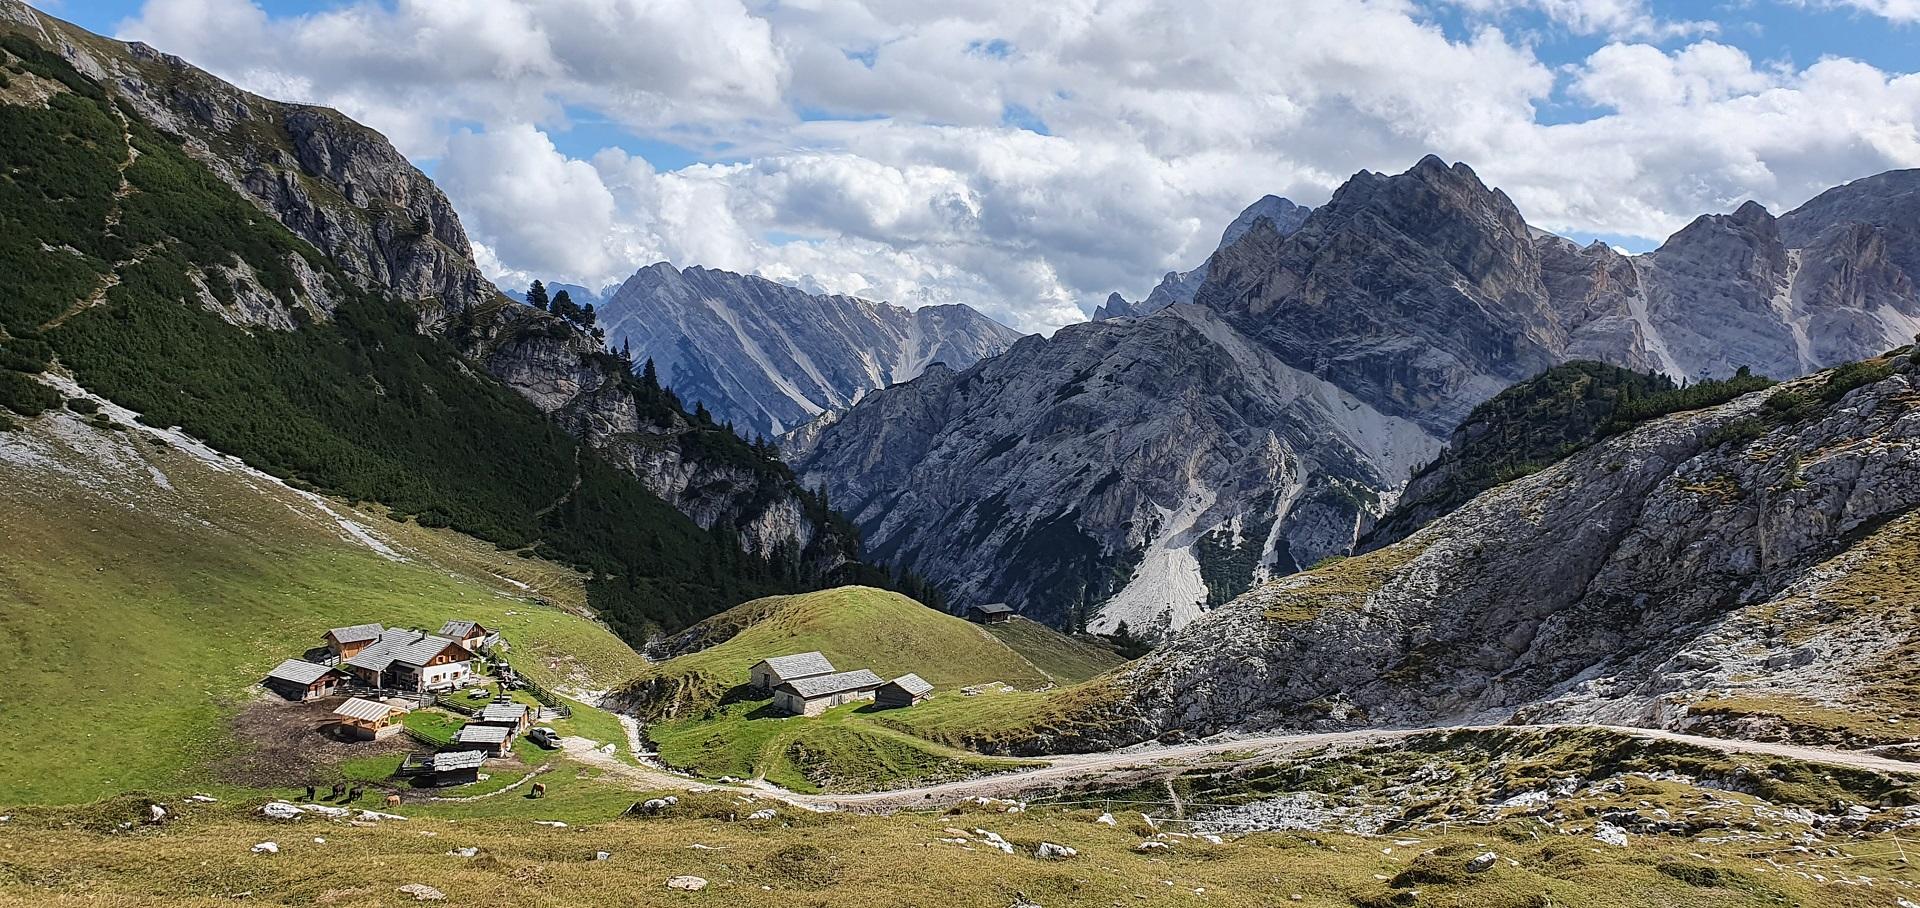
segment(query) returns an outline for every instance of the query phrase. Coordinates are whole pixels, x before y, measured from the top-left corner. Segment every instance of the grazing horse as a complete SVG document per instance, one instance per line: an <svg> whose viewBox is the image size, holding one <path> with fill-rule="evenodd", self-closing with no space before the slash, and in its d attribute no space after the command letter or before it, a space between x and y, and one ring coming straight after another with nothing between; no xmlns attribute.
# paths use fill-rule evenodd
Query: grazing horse
<svg viewBox="0 0 1920 908"><path fill-rule="evenodd" d="M398 807L401 803L401 797L397 794L388 794L385 800L386 806L391 807Z"/></svg>
<svg viewBox="0 0 1920 908"><path fill-rule="evenodd" d="M328 799L336 801L341 799L346 792L347 786L343 783L336 782L333 785Z"/></svg>
<svg viewBox="0 0 1920 908"><path fill-rule="evenodd" d="M536 782L532 784L529 797L534 798L543 798L546 794L546 785L542 782Z"/></svg>

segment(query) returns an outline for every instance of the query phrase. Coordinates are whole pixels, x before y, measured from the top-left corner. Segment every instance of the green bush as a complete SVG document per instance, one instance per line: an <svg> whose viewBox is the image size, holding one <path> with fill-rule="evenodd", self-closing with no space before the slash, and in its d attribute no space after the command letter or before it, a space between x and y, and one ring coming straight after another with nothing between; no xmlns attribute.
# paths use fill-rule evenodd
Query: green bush
<svg viewBox="0 0 1920 908"><path fill-rule="evenodd" d="M60 405L62 399L59 393L25 374L12 371L0 371L0 406L26 417L38 416L46 410Z"/></svg>
<svg viewBox="0 0 1920 908"><path fill-rule="evenodd" d="M65 401L65 408L78 414L89 415L97 413L99 409L98 403L92 399L75 397Z"/></svg>
<svg viewBox="0 0 1920 908"><path fill-rule="evenodd" d="M1891 363L1883 361L1858 361L1847 363L1835 368L1828 376L1819 393L1829 403L1837 402L1849 392L1863 386L1885 380L1893 375Z"/></svg>

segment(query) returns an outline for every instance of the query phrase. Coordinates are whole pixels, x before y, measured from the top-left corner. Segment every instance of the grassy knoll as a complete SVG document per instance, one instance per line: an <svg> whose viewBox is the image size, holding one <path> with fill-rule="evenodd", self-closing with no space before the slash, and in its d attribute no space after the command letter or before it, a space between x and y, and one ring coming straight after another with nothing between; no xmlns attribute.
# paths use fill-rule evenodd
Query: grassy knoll
<svg viewBox="0 0 1920 908"><path fill-rule="evenodd" d="M565 608L541 606L525 597L580 603L579 579L569 571L493 551L454 533L368 517L337 503L320 503L219 460L209 462L140 432L99 430L72 416L48 414L0 440L0 665L8 665L0 721L9 729L9 772L0 776L0 804L77 802L132 788L221 781L212 767L239 747L230 723L261 694L252 685L276 662L316 644L327 626L366 621L437 628L445 619L464 616L504 630L521 669L547 683L611 688L644 663L606 630ZM385 541L389 555L355 540L336 518L352 518Z"/></svg>
<svg viewBox="0 0 1920 908"><path fill-rule="evenodd" d="M984 626L988 633L1019 653L1038 668L1060 683L1067 684L1085 681L1119 665L1126 660L1109 647L1083 639L1065 636L1047 626L1023 617L1016 617L1010 621Z"/></svg>
<svg viewBox="0 0 1920 908"><path fill-rule="evenodd" d="M1045 906L1130 904L1238 908L1283 904L1322 908L1424 904L1473 908L1665 906L1884 906L1913 893L1912 873L1886 838L1833 838L1847 859L1715 841L1713 835L1637 837L1630 848L1605 847L1582 835L1555 833L1527 818L1380 838L1331 833L1267 833L1229 838L1218 846L1182 839L1163 852L1137 853L1138 831L1094 824L1095 810L1038 809L1014 815L981 813L812 816L784 808L772 823L736 819L760 804L719 795L691 797L662 817L618 818L634 795L601 798L551 772L557 787L544 803L503 798L405 810L413 819L365 827L311 820L288 826L249 815L244 804L184 805L171 825L108 833L120 819L136 819L143 803L129 799L67 810L24 812L0 829L0 903L222 906L237 898L299 904L399 904L409 900L395 888L417 882L441 889L449 904L505 906L607 904L668 905L716 900L749 908L796 905L1003 908L1020 897ZM1080 854L1062 862L1030 856L1041 840L1068 844ZM710 881L704 893L670 892L664 881L686 873ZM992 830L1017 846L1010 855L981 845L973 828ZM1466 861L1489 849L1500 857L1485 873L1464 872ZM279 842L279 855L251 855L255 842ZM447 853L462 846L482 849L474 859ZM536 818L565 820L566 828L535 825Z"/></svg>
<svg viewBox="0 0 1920 908"><path fill-rule="evenodd" d="M747 682L750 665L769 657L818 649L841 670L868 668L885 678L914 672L944 690L996 681L1021 688L1041 688L1056 682L1036 661L1060 667L1088 661L1084 645L1034 624L1015 647L977 625L929 608L897 593L858 586L750 601L705 621L688 633L690 637L724 641L661 663L637 679L633 692L643 710L659 716L685 716L714 705L729 691Z"/></svg>

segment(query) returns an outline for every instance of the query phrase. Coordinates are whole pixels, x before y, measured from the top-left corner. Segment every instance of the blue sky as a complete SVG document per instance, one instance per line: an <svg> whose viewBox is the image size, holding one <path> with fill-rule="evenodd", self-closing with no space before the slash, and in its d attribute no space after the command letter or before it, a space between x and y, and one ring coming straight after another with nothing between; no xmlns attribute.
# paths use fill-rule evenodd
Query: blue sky
<svg viewBox="0 0 1920 908"><path fill-rule="evenodd" d="M261 94L334 106L384 132L452 196L490 274L510 284L535 276L593 286L656 260L719 267L905 303L970 302L1019 327L1042 330L1077 319L1112 290L1137 298L1166 270L1197 265L1239 208L1268 192L1319 205L1354 170L1401 171L1427 152L1470 163L1541 228L1644 251L1700 213L1730 210L1749 197L1781 212L1833 183L1920 161L1920 4L1905 0L1151 0L1067 11L1026 0L984 0L959 6L856 0L822 5L740 0L35 0L43 8L98 32L148 41Z"/></svg>

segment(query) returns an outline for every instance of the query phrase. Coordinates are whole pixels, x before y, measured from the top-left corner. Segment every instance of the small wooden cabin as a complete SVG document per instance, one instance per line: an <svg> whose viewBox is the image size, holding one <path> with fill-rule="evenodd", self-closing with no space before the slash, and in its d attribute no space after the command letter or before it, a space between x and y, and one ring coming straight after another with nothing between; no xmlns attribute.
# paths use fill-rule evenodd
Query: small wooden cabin
<svg viewBox="0 0 1920 908"><path fill-rule="evenodd" d="M885 683L874 691L874 702L878 708L897 708L910 706L923 702L931 696L934 687L916 674L908 673Z"/></svg>
<svg viewBox="0 0 1920 908"><path fill-rule="evenodd" d="M430 758L423 781L430 786L443 787L468 784L478 781L478 774L487 755L484 751L472 750L438 752Z"/></svg>
<svg viewBox="0 0 1920 908"><path fill-rule="evenodd" d="M450 620L443 625L439 632L439 636L454 640L471 652L477 653L482 649L492 645L499 639L497 632L471 620Z"/></svg>
<svg viewBox="0 0 1920 908"><path fill-rule="evenodd" d="M401 719L409 710L405 707L385 702L355 697L348 700L334 711L338 724L349 736L363 740L382 740L400 732L403 728Z"/></svg>
<svg viewBox="0 0 1920 908"><path fill-rule="evenodd" d="M486 725L470 723L461 728L454 736L454 744L464 750L476 750L495 757L508 755L514 735L512 728L496 725Z"/></svg>
<svg viewBox="0 0 1920 908"><path fill-rule="evenodd" d="M472 677L470 662L473 654L455 640L414 630L389 629L377 640L343 661L341 667L370 687L426 692L449 690L464 686Z"/></svg>
<svg viewBox="0 0 1920 908"><path fill-rule="evenodd" d="M382 625L375 623L370 623L331 629L322 637L329 651L336 657L342 659L349 658L381 639L385 631Z"/></svg>
<svg viewBox="0 0 1920 908"><path fill-rule="evenodd" d="M817 716L834 707L852 702L874 700L874 691L885 682L869 670L862 669L853 671L799 679L782 684L774 689L774 705L791 716Z"/></svg>
<svg viewBox="0 0 1920 908"><path fill-rule="evenodd" d="M771 691L783 684L800 679L829 675L835 673L833 665L821 652L815 651L768 658L750 667L750 685L760 691Z"/></svg>
<svg viewBox="0 0 1920 908"><path fill-rule="evenodd" d="M486 725L496 725L507 728L515 735L524 734L532 725L533 717L531 709L526 705L519 703L501 703L497 702L486 705L472 718L474 723Z"/></svg>
<svg viewBox="0 0 1920 908"><path fill-rule="evenodd" d="M291 701L302 702L320 699L334 695L336 691L345 681L346 675L332 667L297 659L286 659L267 675L261 684Z"/></svg>
<svg viewBox="0 0 1920 908"><path fill-rule="evenodd" d="M991 603L968 607L967 620L982 624L991 624L1009 622L1015 617L1015 613L1010 606L1004 603Z"/></svg>

